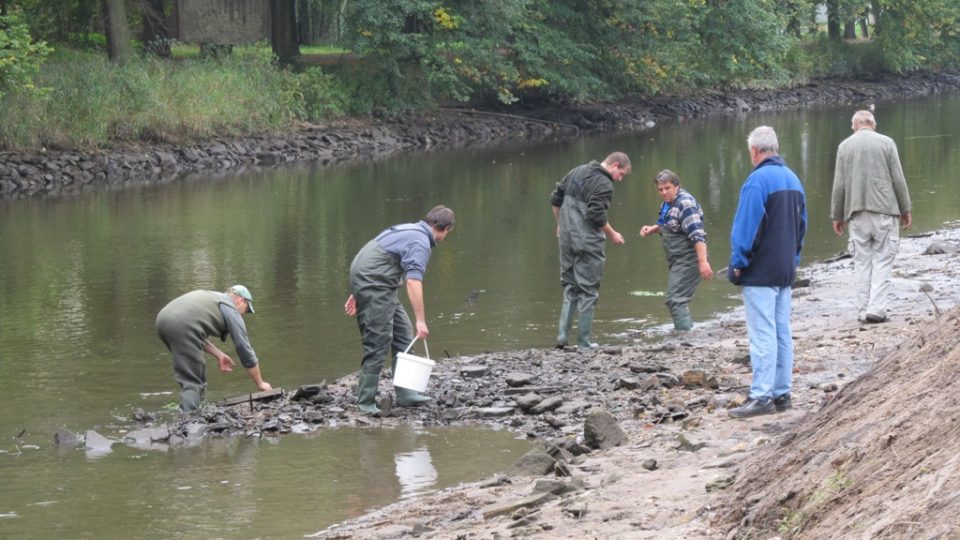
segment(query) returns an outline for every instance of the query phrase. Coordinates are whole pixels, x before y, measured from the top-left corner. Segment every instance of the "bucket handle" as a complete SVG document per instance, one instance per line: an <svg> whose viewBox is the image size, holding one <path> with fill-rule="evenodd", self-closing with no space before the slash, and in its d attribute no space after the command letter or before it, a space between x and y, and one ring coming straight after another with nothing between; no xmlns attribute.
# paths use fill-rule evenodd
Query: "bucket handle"
<svg viewBox="0 0 960 540"><path fill-rule="evenodd" d="M416 341L417 341L418 337L415 337L404 351L403 350L404 354L408 353L413 346ZM428 359L430 358L429 351L426 340L424 340L424 346L426 353L426 358Z"/></svg>

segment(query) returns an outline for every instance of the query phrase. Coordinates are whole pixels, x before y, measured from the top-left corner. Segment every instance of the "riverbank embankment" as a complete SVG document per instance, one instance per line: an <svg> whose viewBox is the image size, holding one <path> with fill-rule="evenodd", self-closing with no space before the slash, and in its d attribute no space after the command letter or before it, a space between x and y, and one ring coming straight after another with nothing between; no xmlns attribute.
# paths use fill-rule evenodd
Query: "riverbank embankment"
<svg viewBox="0 0 960 540"><path fill-rule="evenodd" d="M332 428L389 428L401 425L434 426L480 425L505 430L537 443L539 447L499 476L399 502L316 534L323 538L431 538L515 536L577 538L717 538L736 528L745 537L766 537L783 522L787 528L812 527L831 489L839 502L850 478L859 479L858 489L881 495L886 488L869 484L878 465L894 462L901 476L930 465L909 461L911 455L942 456L954 449L946 437L913 437L907 427L931 430L949 427L950 418L960 417L960 402L936 383L960 373L949 361L957 353L944 349L943 333L955 337L960 293L960 221L941 231L903 238L893 277L893 301L888 323L859 324L851 258L842 255L803 266L793 294L794 367L793 408L785 412L743 420L731 419L726 410L743 402L752 376L742 306L722 314L683 334L663 333L645 345L609 346L590 351L533 349L439 359L427 391L437 401L422 408L391 408L392 390L388 373L381 379L379 404L385 413L377 418L359 415L355 403L356 375L288 390L268 399L208 405L182 423L162 423L152 414L136 409L120 434L88 432L83 443L88 452L106 451L119 442L138 448L163 451L199 444L208 437L275 437ZM870 426L848 427L859 418L872 419L882 407L886 420L873 422L883 433L866 432ZM917 389L942 398L932 416L929 403L916 397ZM901 514L896 522L909 522L910 504L886 504ZM895 374L867 375L879 364L898 368ZM794 487L794 495L783 492L780 476ZM60 447L79 444L64 434ZM910 452L889 454L902 442ZM839 473L826 475L835 457ZM852 470L854 464L873 464L872 469ZM855 510L866 516L872 510L863 505Z"/></svg>
<svg viewBox="0 0 960 540"><path fill-rule="evenodd" d="M690 96L672 96L611 103L525 107L521 103L505 110L485 111L446 108L394 117L345 120L306 127L289 133L237 138L218 138L186 144L123 145L91 152L67 151L47 149L31 153L0 152L0 199L70 195L90 191L165 183L193 175L220 175L298 163L318 163L324 166L382 159L402 153L568 138L589 133L647 129L660 122L682 118L831 105L865 107L872 103L960 91L960 73L920 73L907 76L886 76L870 80L823 80L785 89L712 91Z"/></svg>

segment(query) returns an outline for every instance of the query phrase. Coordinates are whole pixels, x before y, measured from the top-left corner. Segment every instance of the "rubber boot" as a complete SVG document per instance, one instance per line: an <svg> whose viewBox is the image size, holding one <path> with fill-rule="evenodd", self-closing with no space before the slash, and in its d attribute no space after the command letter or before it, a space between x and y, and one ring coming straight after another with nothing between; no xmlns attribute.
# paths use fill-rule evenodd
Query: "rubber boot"
<svg viewBox="0 0 960 540"><path fill-rule="evenodd" d="M673 319L674 324L674 330L677 332L687 332L691 330L693 326L693 321L691 316L687 315L686 316L676 317Z"/></svg>
<svg viewBox="0 0 960 540"><path fill-rule="evenodd" d="M181 388L181 397L180 410L182 413L189 414L197 410L202 402L204 393L202 387L194 387L190 386Z"/></svg>
<svg viewBox="0 0 960 540"><path fill-rule="evenodd" d="M396 397L396 405L399 407L416 407L432 401L432 398L423 395L413 390L408 389L396 386L394 386ZM395 357L392 362L392 370L395 374L397 361Z"/></svg>
<svg viewBox="0 0 960 540"><path fill-rule="evenodd" d="M574 314L577 312L577 302L571 302L564 298L561 310L558 327L558 334L556 342L557 349L569 345L569 333L572 326Z"/></svg>
<svg viewBox="0 0 960 540"><path fill-rule="evenodd" d="M586 312L581 312L580 314L578 326L579 333L578 348L597 348L599 344L590 342L590 337L592 329L594 314L593 310Z"/></svg>
<svg viewBox="0 0 960 540"><path fill-rule="evenodd" d="M358 407L361 413L369 415L377 415L381 412L376 404L376 397L380 375L361 372L358 379Z"/></svg>
<svg viewBox="0 0 960 540"><path fill-rule="evenodd" d="M693 326L693 321L688 308L684 304L683 306L675 307L671 313L674 324L674 330L677 332L686 332L691 330Z"/></svg>

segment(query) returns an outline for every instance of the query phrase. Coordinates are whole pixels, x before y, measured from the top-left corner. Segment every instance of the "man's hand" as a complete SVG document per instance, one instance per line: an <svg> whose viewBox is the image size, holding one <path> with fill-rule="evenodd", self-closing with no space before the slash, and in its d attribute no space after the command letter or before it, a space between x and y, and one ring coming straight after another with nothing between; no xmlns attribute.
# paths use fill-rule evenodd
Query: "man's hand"
<svg viewBox="0 0 960 540"><path fill-rule="evenodd" d="M831 223L833 223L833 229L835 233L839 236L843 235L844 227L844 222L842 221L835 220Z"/></svg>
<svg viewBox="0 0 960 540"><path fill-rule="evenodd" d="M346 316L355 316L357 312L355 296L351 294L346 301L344 307Z"/></svg>
<svg viewBox="0 0 960 540"><path fill-rule="evenodd" d="M426 339L429 335L429 331L427 325L424 320L417 320L416 325L416 338Z"/></svg>
<svg viewBox="0 0 960 540"><path fill-rule="evenodd" d="M265 391L272 390L272 386L267 382L265 381L261 381L257 386L257 388L261 391Z"/></svg>
<svg viewBox="0 0 960 540"><path fill-rule="evenodd" d="M704 280L710 280L714 277L714 273L709 263L705 261L706 262L699 263L699 271Z"/></svg>
<svg viewBox="0 0 960 540"><path fill-rule="evenodd" d="M218 357L219 371L226 373L231 372L233 367L235 363L228 355L224 354Z"/></svg>
<svg viewBox="0 0 960 540"><path fill-rule="evenodd" d="M624 237L618 231L613 231L610 236L611 242L617 245L621 245L625 243Z"/></svg>
<svg viewBox="0 0 960 540"><path fill-rule="evenodd" d="M912 214L908 212L900 215L900 221L902 228L907 229L911 227L912 223Z"/></svg>

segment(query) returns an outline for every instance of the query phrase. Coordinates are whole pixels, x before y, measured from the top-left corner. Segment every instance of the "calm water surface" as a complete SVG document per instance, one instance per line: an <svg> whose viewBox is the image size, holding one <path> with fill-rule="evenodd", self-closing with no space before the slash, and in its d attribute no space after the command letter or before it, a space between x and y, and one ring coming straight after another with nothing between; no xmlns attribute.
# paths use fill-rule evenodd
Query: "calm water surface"
<svg viewBox="0 0 960 540"><path fill-rule="evenodd" d="M706 211L711 263L716 271L728 264L727 236L740 184L751 169L744 137L755 125L770 124L779 131L782 155L806 184L811 223L804 262L838 253L846 243L830 230L829 199L836 145L849 134L850 108L670 122L648 131L502 149L426 154L343 168L299 168L48 201L29 200L0 203L0 376L5 382L0 413L0 537L50 538L103 536L107 530L128 537L297 537L401 497L478 478L505 468L529 447L509 434L478 429L329 431L265 441L227 440L170 452L140 451L125 447L100 457L51 449L52 434L60 427L119 435L135 406L154 412L177 400L168 355L152 330L155 313L170 299L194 288L222 289L241 282L252 290L258 313L245 319L266 380L284 389L341 376L358 369L360 349L355 321L342 315L350 260L363 243L390 224L418 220L433 204L444 203L457 211L458 227L434 252L424 286L434 357L552 345L560 297L556 241L548 194L571 167L619 149L631 154L634 172L618 185L609 219L628 238L625 246L610 246L595 329L601 342L630 343L662 330L670 321L661 295L666 285L665 261L658 238L640 239L639 227L654 222L660 204L651 179L662 168L675 170ZM915 232L936 229L957 218L960 188L954 178L960 164L960 98L946 97L877 106L879 130L898 142L915 207ZM702 284L692 307L695 318L704 318L737 302L734 289L722 280ZM243 371L222 376L211 363L209 398L220 399L249 391L253 387Z"/></svg>

